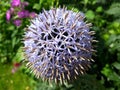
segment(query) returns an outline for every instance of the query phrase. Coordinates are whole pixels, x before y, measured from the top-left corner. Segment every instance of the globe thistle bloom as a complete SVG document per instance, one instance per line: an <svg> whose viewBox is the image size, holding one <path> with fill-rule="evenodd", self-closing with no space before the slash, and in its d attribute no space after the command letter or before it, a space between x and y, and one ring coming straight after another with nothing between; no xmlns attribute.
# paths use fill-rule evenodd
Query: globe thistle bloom
<svg viewBox="0 0 120 90"><path fill-rule="evenodd" d="M89 30L89 29L91 25L90 23L87 24L84 20L85 17L83 13L80 12L76 13L65 8L52 8L51 10L47 11L45 10L37 16L32 20L30 25L27 28L24 37L24 47L25 55L27 63L27 67L30 68L37 78L41 77L42 78L49 81L54 80L61 83L72 80L77 78L77 76L84 73L90 66L90 62L93 61L92 56L92 54L94 51L92 46L93 38L91 35L95 33L94 32Z"/></svg>

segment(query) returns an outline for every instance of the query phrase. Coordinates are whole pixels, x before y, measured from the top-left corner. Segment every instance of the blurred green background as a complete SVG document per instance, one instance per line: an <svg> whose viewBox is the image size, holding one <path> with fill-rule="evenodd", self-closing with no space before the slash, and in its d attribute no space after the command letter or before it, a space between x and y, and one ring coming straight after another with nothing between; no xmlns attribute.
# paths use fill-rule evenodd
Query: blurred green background
<svg viewBox="0 0 120 90"><path fill-rule="evenodd" d="M47 82L43 82L40 78L39 80L34 77L25 66L25 64L24 63L20 63L22 59L24 59L23 53L21 47L23 46L22 42L23 32L24 34L24 29L29 22L29 18L24 20L21 26L17 27L12 22L7 22L6 19L6 12L10 7L10 0L0 0L0 90L120 90L120 0L26 0L30 4L26 7L26 10L28 10L32 12L36 12L38 14L42 11L42 7L48 10L52 7L66 6L67 8L76 12L81 11L85 14L87 21L92 23L93 25L91 29L92 30L96 32L95 37L95 39L99 41L95 46L97 46L95 48L97 51L96 55L92 56L95 61L92 65L92 68L84 75L79 77L79 79L70 84L61 85L57 85L54 83L48 84ZM21 0L21 1L25 1L25 0Z"/></svg>

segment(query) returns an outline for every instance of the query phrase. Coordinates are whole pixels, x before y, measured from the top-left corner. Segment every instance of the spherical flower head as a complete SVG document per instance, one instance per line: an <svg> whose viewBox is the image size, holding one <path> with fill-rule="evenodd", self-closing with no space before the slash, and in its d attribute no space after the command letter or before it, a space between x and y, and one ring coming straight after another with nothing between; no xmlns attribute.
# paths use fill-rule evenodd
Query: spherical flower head
<svg viewBox="0 0 120 90"><path fill-rule="evenodd" d="M21 3L21 1L19 0L12 0L11 5L12 7L16 7L20 5Z"/></svg>
<svg viewBox="0 0 120 90"><path fill-rule="evenodd" d="M24 42L24 49L27 62L27 65L35 75L37 78L41 77L42 78L49 81L54 80L57 82L64 83L62 82L70 81L77 78L80 74L84 74L85 71L90 67L90 63L92 60L92 55L93 51L92 44L93 39L91 35L93 32L89 30L89 29L91 25L89 22L87 25L85 21L84 23L84 14L80 12L76 13L65 8L52 8L51 10L47 11L45 10L32 20L30 26L28 26L26 33L25 31Z"/></svg>

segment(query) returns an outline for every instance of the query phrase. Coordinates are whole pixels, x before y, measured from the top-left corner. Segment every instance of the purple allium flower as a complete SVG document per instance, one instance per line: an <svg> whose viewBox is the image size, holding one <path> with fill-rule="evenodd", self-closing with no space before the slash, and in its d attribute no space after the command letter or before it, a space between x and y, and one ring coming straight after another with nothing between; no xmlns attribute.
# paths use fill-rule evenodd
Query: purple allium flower
<svg viewBox="0 0 120 90"><path fill-rule="evenodd" d="M21 1L19 0L12 0L11 5L12 7L16 7L20 5L21 3Z"/></svg>
<svg viewBox="0 0 120 90"><path fill-rule="evenodd" d="M14 20L13 22L16 26L20 26L22 22L21 20L17 19L18 20Z"/></svg>
<svg viewBox="0 0 120 90"><path fill-rule="evenodd" d="M19 11L18 14L19 18L25 18L29 16L29 11L27 10L21 10L23 11Z"/></svg>
<svg viewBox="0 0 120 90"><path fill-rule="evenodd" d="M76 13L65 8L52 8L52 9L48 11L44 10L36 18L32 20L30 26L28 26L26 33L25 31L24 42L24 47L26 59L28 63L27 64L27 65L35 75L37 78L41 77L41 78L49 80L49 81L54 80L57 82L64 83L65 81L69 81L73 79L76 79L78 75L83 74L90 66L90 62L93 61L92 56L92 54L94 51L92 47L92 43L93 39L91 35L95 33L94 32L89 30L89 29L91 25L90 23L86 24L84 20L84 14L79 12L80 13Z"/></svg>
<svg viewBox="0 0 120 90"><path fill-rule="evenodd" d="M9 21L10 21L11 17L11 11L9 10L7 10L6 15L6 20Z"/></svg>

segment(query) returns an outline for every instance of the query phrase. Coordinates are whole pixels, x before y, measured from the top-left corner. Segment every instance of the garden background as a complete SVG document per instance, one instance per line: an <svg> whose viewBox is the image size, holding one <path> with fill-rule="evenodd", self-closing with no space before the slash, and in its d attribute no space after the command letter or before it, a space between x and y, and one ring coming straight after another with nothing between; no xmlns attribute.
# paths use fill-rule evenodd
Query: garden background
<svg viewBox="0 0 120 90"><path fill-rule="evenodd" d="M21 18L21 22L19 25L13 22L17 18L19 18L14 14L9 21L6 17L6 13L10 8L11 7L10 0L0 0L0 90L120 90L120 0L21 0L21 2L27 2L24 8L26 10L33 13L33 17L29 17ZM92 56L95 61L92 65L91 69L89 69L86 74L79 77L79 79L70 84L61 85L57 85L54 83L48 84L47 82L43 82L40 78L39 80L35 78L33 74L26 68L24 63L22 61L24 58L22 48L23 47L22 38L24 34L25 28L28 24L29 26L30 19L34 17L35 13L39 14L40 11L41 13L43 8L48 10L52 7L57 7L61 6L65 6L70 10L72 10L76 12L80 11L84 13L88 22L92 23L92 28L90 29L96 32L95 37L96 40L98 40L98 43L95 43L95 48L97 51L96 55ZM17 8L16 11L20 11L20 8Z"/></svg>

